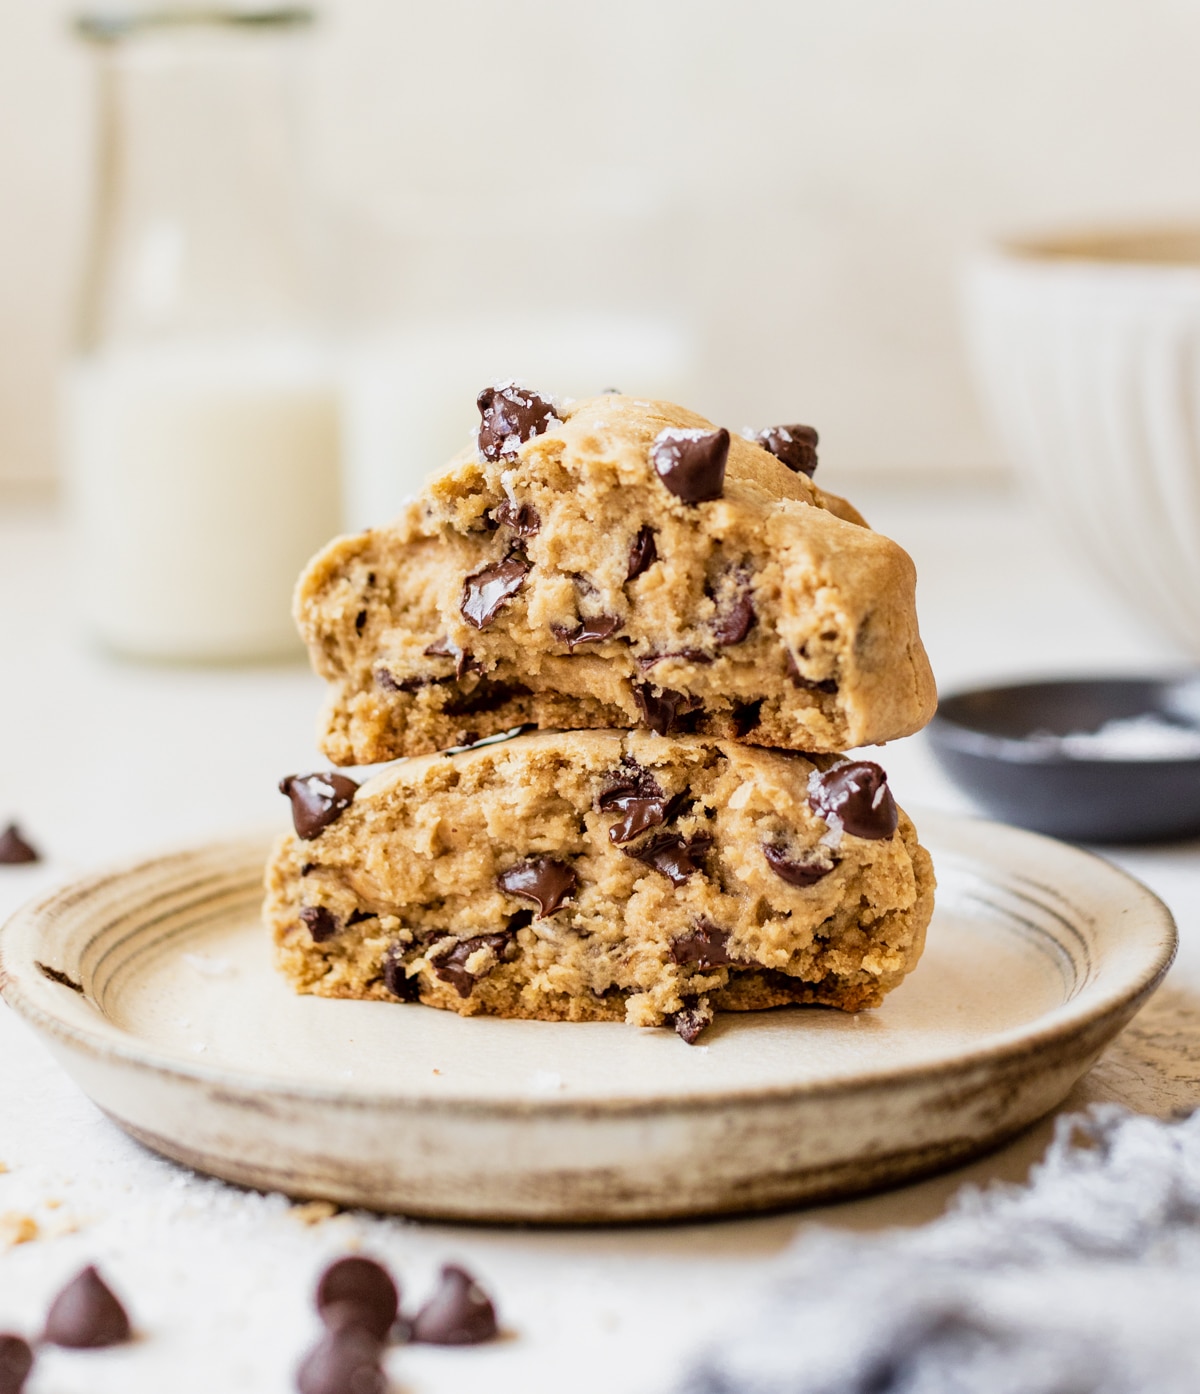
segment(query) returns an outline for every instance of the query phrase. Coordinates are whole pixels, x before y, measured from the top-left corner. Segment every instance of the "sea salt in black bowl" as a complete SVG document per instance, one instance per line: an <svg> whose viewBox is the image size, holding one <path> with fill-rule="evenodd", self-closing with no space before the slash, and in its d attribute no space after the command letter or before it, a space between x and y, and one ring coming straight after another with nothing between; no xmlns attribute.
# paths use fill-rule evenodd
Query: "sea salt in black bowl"
<svg viewBox="0 0 1200 1394"><path fill-rule="evenodd" d="M1117 843L1163 841L1200 835L1200 671L1159 678L1104 678L1036 682L974 690L943 698L929 730L929 740L942 767L959 786L993 816L1042 833L1080 841Z"/></svg>

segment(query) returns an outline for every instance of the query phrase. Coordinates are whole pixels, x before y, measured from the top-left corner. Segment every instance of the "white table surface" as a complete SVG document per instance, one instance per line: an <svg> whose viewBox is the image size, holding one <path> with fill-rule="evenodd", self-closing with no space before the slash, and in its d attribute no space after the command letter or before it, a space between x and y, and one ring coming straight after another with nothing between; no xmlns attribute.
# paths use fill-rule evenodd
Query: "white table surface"
<svg viewBox="0 0 1200 1394"><path fill-rule="evenodd" d="M0 1328L34 1332L51 1293L84 1262L97 1261L127 1301L143 1336L131 1347L95 1354L48 1351L38 1364L28 1394L275 1393L291 1390L294 1362L318 1330L309 1306L313 1278L327 1258L355 1245L387 1258L411 1298L419 1298L442 1261L464 1261L493 1290L509 1337L471 1350L400 1349L389 1357L395 1388L417 1394L486 1389L493 1394L665 1391L688 1352L735 1320L777 1253L809 1224L871 1228L932 1218L964 1181L1021 1180L1046 1143L1048 1121L999 1153L952 1174L861 1201L768 1217L622 1229L545 1231L440 1225L350 1214L307 1225L283 1197L262 1197L189 1174L134 1145L81 1095L22 1024L0 1006L0 1281ZM274 787L281 774L322 765L312 739L321 686L302 665L222 670L138 666L92 651L72 629L69 538L49 510L23 509L0 515L0 733L0 820L15 816L48 857L41 867L0 869L0 913L62 877L117 859L286 820L287 806ZM942 689L1028 675L1157 669L1180 657L1091 582L1015 496L967 489L961 493L879 493L855 499L876 525L902 542L918 561L922 628ZM1183 949L1166 987L1075 1092L1068 1106L1109 1098L1160 1114L1200 1101L1200 842L1112 854L1165 898L1179 921ZM920 737L890 746L881 756L904 805L967 810L967 802L941 778ZM37 1239L5 1247L19 1216L35 1220Z"/></svg>

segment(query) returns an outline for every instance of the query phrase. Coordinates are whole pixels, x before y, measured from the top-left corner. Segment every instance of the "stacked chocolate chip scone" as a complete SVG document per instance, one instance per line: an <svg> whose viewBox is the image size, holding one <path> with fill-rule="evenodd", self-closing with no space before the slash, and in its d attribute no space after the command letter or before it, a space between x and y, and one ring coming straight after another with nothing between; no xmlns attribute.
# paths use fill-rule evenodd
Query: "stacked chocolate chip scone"
<svg viewBox="0 0 1200 1394"><path fill-rule="evenodd" d="M812 484L817 435L805 426L775 427L743 439L673 405L613 395L563 405L510 382L482 392L477 441L389 526L336 540L310 564L296 591L297 623L331 692L322 720L322 749L342 767L397 761L363 784L335 772L286 778L296 833L281 840L269 864L266 912L281 968L300 992L423 1003L464 1013L673 1027L690 1043L721 1009L742 1011L810 1002L854 1010L875 1005L916 965L933 905L933 868L878 765L838 753L915 732L931 717L935 689L916 626L913 564L897 545L869 529L851 506Z"/></svg>

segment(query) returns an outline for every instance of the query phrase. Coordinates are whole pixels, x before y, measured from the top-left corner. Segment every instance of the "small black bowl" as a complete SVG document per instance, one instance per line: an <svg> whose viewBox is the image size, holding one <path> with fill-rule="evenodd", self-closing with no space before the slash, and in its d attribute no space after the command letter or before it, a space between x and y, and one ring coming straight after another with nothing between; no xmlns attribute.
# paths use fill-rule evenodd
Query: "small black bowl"
<svg viewBox="0 0 1200 1394"><path fill-rule="evenodd" d="M1112 757L1093 752L1068 753L1055 738L1099 730L1113 720L1153 716L1200 738L1200 671L1159 678L1108 678L1035 682L974 690L943 698L928 733L934 752L948 775L993 816L1036 831L1078 841L1120 843L1174 840L1200 834L1200 753L1151 758Z"/></svg>

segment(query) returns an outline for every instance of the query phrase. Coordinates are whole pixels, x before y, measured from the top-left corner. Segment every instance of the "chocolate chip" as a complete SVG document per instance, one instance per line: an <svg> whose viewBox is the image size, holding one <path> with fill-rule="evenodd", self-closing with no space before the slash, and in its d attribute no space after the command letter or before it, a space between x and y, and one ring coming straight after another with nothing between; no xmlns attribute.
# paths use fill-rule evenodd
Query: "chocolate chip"
<svg viewBox="0 0 1200 1394"><path fill-rule="evenodd" d="M728 952L729 934L702 917L697 923L696 929L673 940L670 949L671 958L678 965L693 965L704 970L730 964L732 960Z"/></svg>
<svg viewBox="0 0 1200 1394"><path fill-rule="evenodd" d="M385 1394L387 1383L381 1364L382 1345L372 1334L357 1326L352 1325L335 1333L327 1333L301 1362L296 1374L296 1387L300 1394Z"/></svg>
<svg viewBox="0 0 1200 1394"><path fill-rule="evenodd" d="M308 927L313 943L322 943L334 938L340 927L338 919L327 907L321 906L303 907L299 913L300 920Z"/></svg>
<svg viewBox="0 0 1200 1394"><path fill-rule="evenodd" d="M639 531L631 546L626 581L631 581L644 572L658 560L655 536L655 532L649 525L644 525Z"/></svg>
<svg viewBox="0 0 1200 1394"><path fill-rule="evenodd" d="M725 603L712 623L712 631L715 641L722 646L732 646L742 642L757 622L752 599L750 572L745 566L734 569L723 588L726 592Z"/></svg>
<svg viewBox="0 0 1200 1394"><path fill-rule="evenodd" d="M476 976L465 968L466 961L481 948L490 948L497 958L501 957L511 941L511 935L506 931L499 933L481 935L458 941L432 964L434 973L443 980L451 983L463 998L469 997L476 982Z"/></svg>
<svg viewBox="0 0 1200 1394"><path fill-rule="evenodd" d="M412 676L402 679L396 678L388 669L381 667L375 670L376 685L383 691L411 693L425 687L449 680L436 678L428 675Z"/></svg>
<svg viewBox="0 0 1200 1394"><path fill-rule="evenodd" d="M565 644L572 653L580 645L609 639L622 628L623 622L619 617L610 615L602 615L582 620L575 628L554 624L550 626L553 635L559 642Z"/></svg>
<svg viewBox="0 0 1200 1394"><path fill-rule="evenodd" d="M131 1335L130 1322L123 1306L103 1280L94 1266L88 1266L66 1285L53 1301L47 1315L42 1339L48 1343L70 1348L88 1349L112 1346L127 1341Z"/></svg>
<svg viewBox="0 0 1200 1394"><path fill-rule="evenodd" d="M317 1309L324 1321L326 1310L336 1304L349 1304L361 1311L364 1326L380 1341L385 1339L398 1311L399 1295L392 1277L382 1265L370 1258L354 1255L335 1261L323 1273L318 1282L315 1297Z"/></svg>
<svg viewBox="0 0 1200 1394"><path fill-rule="evenodd" d="M510 381L486 388L478 394L477 403L481 416L481 423L478 433L478 450L485 460L494 461L506 455L515 455L520 444L547 430L551 424L557 422L554 404L537 393Z"/></svg>
<svg viewBox="0 0 1200 1394"><path fill-rule="evenodd" d="M730 442L729 432L724 428L709 432L668 428L656 437L650 452L651 460L658 475L668 490L686 503L694 504L720 498L723 492L725 470Z"/></svg>
<svg viewBox="0 0 1200 1394"><path fill-rule="evenodd" d="M637 657L635 661L640 670L644 672L649 670L658 663L667 659L677 658L689 662L701 665L711 664L714 660L713 656L699 649L686 648L681 650L647 654Z"/></svg>
<svg viewBox="0 0 1200 1394"><path fill-rule="evenodd" d="M376 913L356 908L349 915L346 920L346 926L349 927L368 920L377 918Z"/></svg>
<svg viewBox="0 0 1200 1394"><path fill-rule="evenodd" d="M578 876L569 865L549 857L528 858L503 872L497 878L497 883L505 892L537 903L540 918L552 914L573 895L578 885Z"/></svg>
<svg viewBox="0 0 1200 1394"><path fill-rule="evenodd" d="M358 787L354 781L342 775L330 772L286 777L279 782L279 789L291 800L293 821L297 835L303 840L313 840L328 826L337 820L353 800Z"/></svg>
<svg viewBox="0 0 1200 1394"><path fill-rule="evenodd" d="M834 869L836 863L827 849L810 849L791 856L786 849L772 843L763 843L763 854L770 868L785 882L796 887L807 887L815 884Z"/></svg>
<svg viewBox="0 0 1200 1394"><path fill-rule="evenodd" d="M529 695L530 691L524 684L499 682L482 678L471 692L451 697L444 705L443 710L446 715L457 716L479 714L493 711L520 697ZM471 744L479 738L476 734L471 741L463 739L459 744Z"/></svg>
<svg viewBox="0 0 1200 1394"><path fill-rule="evenodd" d="M759 445L773 455L794 472L801 473L811 478L817 466L818 431L811 427L799 423L766 428L756 433L753 438Z"/></svg>
<svg viewBox="0 0 1200 1394"><path fill-rule="evenodd" d="M481 671L480 666L468 651L462 649L447 637L443 637L427 646L423 651L425 656L454 658L455 662L455 678L461 680L468 671Z"/></svg>
<svg viewBox="0 0 1200 1394"><path fill-rule="evenodd" d="M312 862L306 861L300 866L300 875L303 877L308 876L312 871L316 869L317 864Z"/></svg>
<svg viewBox="0 0 1200 1394"><path fill-rule="evenodd" d="M531 538L539 532L541 525L540 515L532 505L527 503L518 506L506 498L493 510L491 515L497 523L507 526L522 537Z"/></svg>
<svg viewBox="0 0 1200 1394"><path fill-rule="evenodd" d="M731 718L735 734L738 738L743 738L759 726L761 719L761 711L764 699L759 699L754 702L739 704L734 707Z"/></svg>
<svg viewBox="0 0 1200 1394"><path fill-rule="evenodd" d="M507 602L521 590L532 566L525 554L515 549L501 561L466 577L459 609L464 619L476 629L481 630L488 626Z"/></svg>
<svg viewBox="0 0 1200 1394"><path fill-rule="evenodd" d="M41 861L40 853L25 839L16 823L10 823L0 836L0 864L25 864Z"/></svg>
<svg viewBox="0 0 1200 1394"><path fill-rule="evenodd" d="M610 775L610 780L597 796L596 805L600 812L620 811L624 816L609 828L609 840L617 845L622 845L649 829L666 821L666 796L651 772L626 756L621 766Z"/></svg>
<svg viewBox="0 0 1200 1394"><path fill-rule="evenodd" d="M703 869L702 859L714 840L706 834L697 834L688 839L677 833L664 832L651 837L637 847L624 847L625 853L665 875L676 886L683 885L690 876Z"/></svg>
<svg viewBox="0 0 1200 1394"><path fill-rule="evenodd" d="M393 996L399 1000L407 1002L420 1001L420 983L418 974L410 977L405 972L404 947L397 943L390 946L385 952L382 962L382 975L385 988Z"/></svg>
<svg viewBox="0 0 1200 1394"><path fill-rule="evenodd" d="M361 635L365 626L367 618L367 610L360 610L357 614L355 620L355 629L357 634Z"/></svg>
<svg viewBox="0 0 1200 1394"><path fill-rule="evenodd" d="M819 691L834 696L838 691L838 684L834 679L818 680L813 680L806 677L802 674L791 651L785 650L786 662L788 674L794 686L803 689Z"/></svg>
<svg viewBox="0 0 1200 1394"><path fill-rule="evenodd" d="M17 1335L3 1332L0 1336L0 1394L20 1394L34 1363L34 1355L31 1347L24 1339Z"/></svg>
<svg viewBox="0 0 1200 1394"><path fill-rule="evenodd" d="M645 724L658 734L666 735L675 727L682 712L691 708L695 700L684 694L667 688L658 688L646 683L634 683L632 687L634 697Z"/></svg>
<svg viewBox="0 0 1200 1394"><path fill-rule="evenodd" d="M689 1045L694 1044L704 1030L712 1023L714 1012L705 999L685 999L684 1007L669 1020L679 1036Z"/></svg>
<svg viewBox="0 0 1200 1394"><path fill-rule="evenodd" d="M443 1266L439 1287L417 1314L412 1327L412 1339L416 1342L443 1345L461 1345L482 1343L495 1337L498 1329L494 1305L470 1273L455 1265Z"/></svg>
<svg viewBox="0 0 1200 1394"><path fill-rule="evenodd" d="M882 840L892 837L898 825L898 811L883 769L872 761L856 761L843 764L810 779L809 802L815 813L827 819L838 818L847 833L869 840Z"/></svg>

